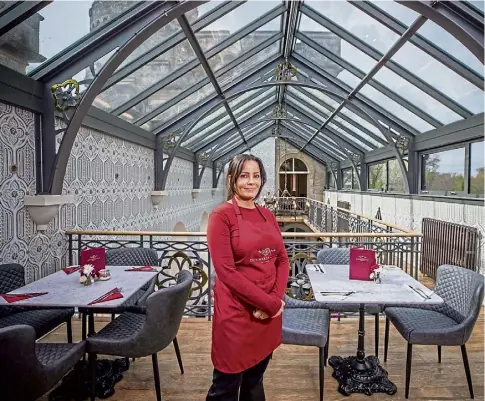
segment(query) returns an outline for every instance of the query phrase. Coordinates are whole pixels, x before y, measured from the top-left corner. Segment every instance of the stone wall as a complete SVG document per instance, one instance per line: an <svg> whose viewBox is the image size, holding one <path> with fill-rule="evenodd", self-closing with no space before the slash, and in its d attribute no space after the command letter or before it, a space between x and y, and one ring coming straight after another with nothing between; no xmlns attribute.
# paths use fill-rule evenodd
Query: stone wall
<svg viewBox="0 0 485 401"><path fill-rule="evenodd" d="M51 222L45 232L39 232L23 204L24 195L34 195L36 178L35 163L34 117L31 112L0 103L0 263L16 262L26 266L26 278L28 282L45 276L66 265L67 241L63 231L67 229L117 230L143 230L172 231L177 222L182 222L187 231L199 231L202 217L223 201L222 189L212 196L212 169L206 169L201 186L202 191L195 200L192 199L193 177L191 162L176 158L171 169L167 185L168 194L156 208L152 204L150 194L154 187L154 151L91 129L82 128L78 134L69 160L62 193L74 195L74 203L62 206L57 217Z"/></svg>
<svg viewBox="0 0 485 401"><path fill-rule="evenodd" d="M309 156L287 143L281 140L276 140L276 171L275 175L276 185L277 190L279 186L279 170L282 163L288 159L295 158L299 159L304 162L308 169L307 188L307 197L313 199L320 201L324 198L322 196L324 190L326 173L326 167Z"/></svg>

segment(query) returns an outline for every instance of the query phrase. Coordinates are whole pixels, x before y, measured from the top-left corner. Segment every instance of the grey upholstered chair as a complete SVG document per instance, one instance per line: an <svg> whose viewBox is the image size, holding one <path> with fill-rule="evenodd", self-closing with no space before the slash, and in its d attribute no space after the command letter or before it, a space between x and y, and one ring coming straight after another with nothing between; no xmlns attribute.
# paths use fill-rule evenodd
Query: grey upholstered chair
<svg viewBox="0 0 485 401"><path fill-rule="evenodd" d="M56 308L48 309L42 308L24 307L13 304L10 306L0 305L0 328L3 328L15 325L26 325L30 326L35 330L36 338L40 338L61 324L66 323L67 327L67 342L72 343L72 336L71 319L74 313L74 308ZM19 264L4 264L0 266L0 293L4 294L19 288L25 286L25 276L24 267Z"/></svg>
<svg viewBox="0 0 485 401"><path fill-rule="evenodd" d="M329 248L320 250L317 254L317 263L321 264L338 265L348 265L350 260L350 248ZM379 351L379 316L383 308L379 305L368 305L366 308L366 312L374 316L375 320L375 356L378 357ZM332 312L359 312L359 304L339 304L325 303L324 306ZM329 335L328 343L330 339L330 332ZM328 351L329 346L327 346ZM326 355L327 360L328 355Z"/></svg>
<svg viewBox="0 0 485 401"><path fill-rule="evenodd" d="M443 304L436 305L409 307L393 307L385 308L386 323L384 359L386 362L389 339L389 321L393 324L408 343L407 349L405 396L408 399L411 369L412 351L413 344L428 345L438 345L438 360L441 362L441 346L461 346L463 361L471 398L474 398L473 388L466 348L466 343L469 339L476 322L479 316L484 297L484 277L480 274L461 267L449 265L443 265L438 268L435 292L444 300Z"/></svg>
<svg viewBox="0 0 485 401"><path fill-rule="evenodd" d="M149 248L138 248L130 248L108 249L106 252L106 266L143 266L145 265L154 266L159 265L157 252ZM146 284L120 306L116 308L97 308L95 313L111 313L113 320L115 315L124 312L126 309L144 305L147 298L150 294L154 292L157 276L155 276L151 281ZM83 315L82 328L82 338L86 339L86 316L90 310L81 307L79 310ZM91 324L95 324L91 318Z"/></svg>
<svg viewBox="0 0 485 401"><path fill-rule="evenodd" d="M16 325L0 329L0 392L2 401L34 401L48 391L58 383L66 373L70 371L83 355L85 351L85 341L77 344L55 343L36 343L36 332L32 327L25 325Z"/></svg>
<svg viewBox="0 0 485 401"><path fill-rule="evenodd" d="M144 357L151 354L153 366L157 400L161 401L160 381L158 367L157 353L165 348L175 339L181 322L185 307L192 284L192 274L187 270L182 270L178 275L176 285L156 291L147 298L145 313L124 312L95 335L87 338L87 348L93 376L94 377L97 354L111 355L132 358ZM95 381L93 381L91 400L94 400L94 390Z"/></svg>
<svg viewBox="0 0 485 401"><path fill-rule="evenodd" d="M310 346L315 346L319 348L319 375L320 401L323 401L324 385L324 366L326 363L325 357L329 353L326 351L327 347L329 316L329 311L325 309L308 307L302 308L294 307L299 302L307 304L309 302L299 301L292 303L292 299L287 297L284 301L288 301L283 312L283 325L282 340L283 344Z"/></svg>

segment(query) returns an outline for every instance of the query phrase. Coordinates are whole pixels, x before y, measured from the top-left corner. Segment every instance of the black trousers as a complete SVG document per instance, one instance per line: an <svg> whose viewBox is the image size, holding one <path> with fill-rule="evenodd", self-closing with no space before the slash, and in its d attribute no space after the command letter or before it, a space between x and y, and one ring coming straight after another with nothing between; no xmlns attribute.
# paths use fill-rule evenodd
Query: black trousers
<svg viewBox="0 0 485 401"><path fill-rule="evenodd" d="M266 401L263 384L263 376L266 370L272 355L269 356L256 365L242 372L235 374L227 374L214 369L212 386L209 390L206 401Z"/></svg>

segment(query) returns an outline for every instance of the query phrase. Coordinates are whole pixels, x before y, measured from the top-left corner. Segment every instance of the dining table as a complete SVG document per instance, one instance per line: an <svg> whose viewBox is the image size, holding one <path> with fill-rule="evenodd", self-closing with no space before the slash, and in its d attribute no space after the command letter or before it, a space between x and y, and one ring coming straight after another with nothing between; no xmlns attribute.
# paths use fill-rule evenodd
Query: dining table
<svg viewBox="0 0 485 401"><path fill-rule="evenodd" d="M356 355L344 357L340 356L331 356L328 360L329 365L334 369L333 376L339 383L338 389L340 393L347 396L353 393L363 393L369 395L376 393L386 393L391 395L396 393L397 387L389 380L387 371L382 367L378 358L373 355L366 355L364 346L365 334L365 313L366 305L380 305L384 311L387 306L419 307L423 305L434 305L443 303L443 299L434 292L397 266L382 266L382 271L377 280L354 280L349 278L350 265L338 265L308 264L306 269L316 301L325 304L359 305L358 343Z"/></svg>

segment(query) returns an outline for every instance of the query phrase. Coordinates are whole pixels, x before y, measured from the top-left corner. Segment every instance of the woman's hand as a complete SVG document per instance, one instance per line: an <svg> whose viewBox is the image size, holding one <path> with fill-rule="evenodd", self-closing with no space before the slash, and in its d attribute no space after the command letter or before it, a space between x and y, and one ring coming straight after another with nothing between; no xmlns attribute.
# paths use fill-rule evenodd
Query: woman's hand
<svg viewBox="0 0 485 401"><path fill-rule="evenodd" d="M280 310L271 318L275 318L281 315L283 312L285 305L285 303L282 299L281 301L281 305Z"/></svg>
<svg viewBox="0 0 485 401"><path fill-rule="evenodd" d="M253 312L253 316L258 319L263 320L267 319L269 316L264 312L258 309L257 309ZM271 318L275 318L282 314L283 311L285 306L285 302L282 300L281 299L282 306L281 304L280 310Z"/></svg>

